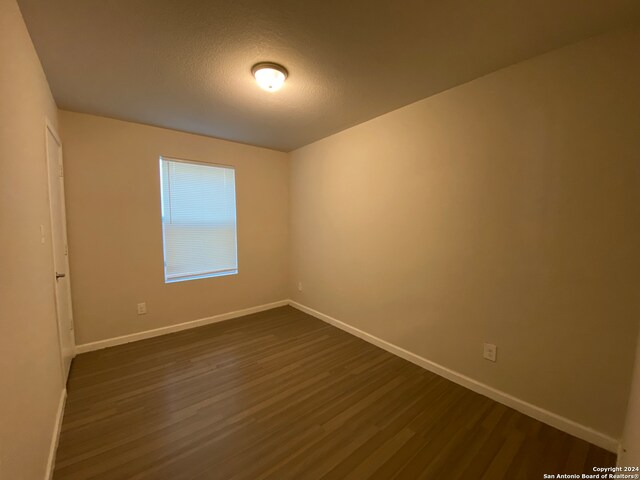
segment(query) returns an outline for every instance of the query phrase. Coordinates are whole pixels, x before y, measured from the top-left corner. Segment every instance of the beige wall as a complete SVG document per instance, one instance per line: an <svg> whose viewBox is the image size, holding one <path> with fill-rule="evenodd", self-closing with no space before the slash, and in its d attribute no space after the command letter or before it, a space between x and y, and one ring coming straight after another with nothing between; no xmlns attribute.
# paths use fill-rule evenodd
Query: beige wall
<svg viewBox="0 0 640 480"><path fill-rule="evenodd" d="M629 398L621 452L618 461L618 466L631 466L640 467L640 335L639 335L636 352L631 387L631 392Z"/></svg>
<svg viewBox="0 0 640 480"><path fill-rule="evenodd" d="M61 111L60 118L64 151L67 216L76 341L81 344L162 327L286 299L288 271L288 159L285 153L170 130L88 115ZM159 155L235 166L236 177L239 275L164 284L160 200ZM136 303L147 302L148 314L139 316L136 312Z"/></svg>
<svg viewBox="0 0 640 480"><path fill-rule="evenodd" d="M478 381L619 439L621 435L640 310L640 92L639 31L602 36L523 62L377 118L292 152L291 164L291 262L290 295L295 300ZM498 363L482 360L482 342L498 345ZM297 292L297 281L303 282L303 292Z"/></svg>
<svg viewBox="0 0 640 480"><path fill-rule="evenodd" d="M0 253L1 260L0 281L0 479L40 480L44 477L51 438L62 389L61 365L55 313L45 145L45 116L56 126L57 112L47 82L16 3L12 0L0 0ZM45 225L45 244L40 243L40 225Z"/></svg>

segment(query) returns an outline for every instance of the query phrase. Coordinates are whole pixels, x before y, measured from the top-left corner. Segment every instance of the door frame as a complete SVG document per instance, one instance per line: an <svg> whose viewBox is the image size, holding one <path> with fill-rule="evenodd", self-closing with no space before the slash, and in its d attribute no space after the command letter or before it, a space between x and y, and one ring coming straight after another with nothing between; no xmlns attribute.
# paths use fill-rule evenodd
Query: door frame
<svg viewBox="0 0 640 480"><path fill-rule="evenodd" d="M49 215L52 258L51 266L52 270L52 274L56 321L60 351L61 372L63 384L66 384L68 373L65 366L62 341L61 322L59 318L58 300L58 296L55 277L56 273L56 266L55 261L56 248L54 234L54 216L52 198L52 181L56 180L60 182L60 198L61 212L60 212L64 242L65 256L64 265L67 281L67 302L69 306L69 311L71 326L70 332L66 334L70 336L72 353L72 360L76 355L75 328L73 316L71 285L68 250L68 243L66 223L66 209L64 185L64 173L56 178L51 177L50 153L47 139L47 135L50 133L58 145L58 168L64 172L63 162L62 141L57 131L47 117L45 117L44 139L45 143L45 160L47 183L47 196Z"/></svg>

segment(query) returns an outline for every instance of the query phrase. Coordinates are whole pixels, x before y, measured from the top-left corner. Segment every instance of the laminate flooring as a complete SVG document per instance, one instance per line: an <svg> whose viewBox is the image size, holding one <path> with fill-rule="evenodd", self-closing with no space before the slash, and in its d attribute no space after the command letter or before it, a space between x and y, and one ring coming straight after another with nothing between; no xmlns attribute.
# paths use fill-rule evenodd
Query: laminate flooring
<svg viewBox="0 0 640 480"><path fill-rule="evenodd" d="M220 323L79 355L73 363L68 385L68 396L54 473L54 480L133 479L280 479L409 479L542 479L544 473L590 473L594 466L615 466L614 454L560 431L436 375L291 307L283 307Z"/></svg>

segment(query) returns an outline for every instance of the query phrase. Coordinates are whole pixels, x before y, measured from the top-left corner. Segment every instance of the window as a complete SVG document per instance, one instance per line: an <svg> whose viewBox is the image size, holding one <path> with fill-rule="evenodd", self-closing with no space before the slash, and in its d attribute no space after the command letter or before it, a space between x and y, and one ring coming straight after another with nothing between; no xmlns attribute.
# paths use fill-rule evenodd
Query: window
<svg viewBox="0 0 640 480"><path fill-rule="evenodd" d="M183 281L237 273L236 207L235 202L235 169L228 167L183 161L160 157L162 223L163 229L165 283Z"/></svg>

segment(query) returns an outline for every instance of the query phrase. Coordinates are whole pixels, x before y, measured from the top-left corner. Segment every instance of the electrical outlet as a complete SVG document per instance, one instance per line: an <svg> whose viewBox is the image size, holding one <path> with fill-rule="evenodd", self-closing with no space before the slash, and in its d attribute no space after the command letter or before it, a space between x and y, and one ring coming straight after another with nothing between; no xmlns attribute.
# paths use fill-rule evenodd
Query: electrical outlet
<svg viewBox="0 0 640 480"><path fill-rule="evenodd" d="M137 306L137 313L138 315L142 315L147 313L146 303L144 302L142 303L138 303Z"/></svg>
<svg viewBox="0 0 640 480"><path fill-rule="evenodd" d="M303 286L302 282L298 282L298 291L302 292L303 290Z"/></svg>
<svg viewBox="0 0 640 480"><path fill-rule="evenodd" d="M497 349L496 345L492 344L484 343L484 351L483 356L484 358L493 362L496 362L497 356Z"/></svg>

